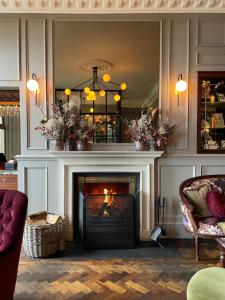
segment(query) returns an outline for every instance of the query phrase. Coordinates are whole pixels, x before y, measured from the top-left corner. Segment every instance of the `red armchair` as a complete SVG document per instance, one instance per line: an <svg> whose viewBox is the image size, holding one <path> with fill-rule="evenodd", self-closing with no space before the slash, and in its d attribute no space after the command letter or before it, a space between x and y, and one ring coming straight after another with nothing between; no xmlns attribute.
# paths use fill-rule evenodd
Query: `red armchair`
<svg viewBox="0 0 225 300"><path fill-rule="evenodd" d="M12 300L15 288L18 268L20 254L24 227L27 209L27 205L28 201L26 195L18 191L0 190L0 299L5 300Z"/></svg>

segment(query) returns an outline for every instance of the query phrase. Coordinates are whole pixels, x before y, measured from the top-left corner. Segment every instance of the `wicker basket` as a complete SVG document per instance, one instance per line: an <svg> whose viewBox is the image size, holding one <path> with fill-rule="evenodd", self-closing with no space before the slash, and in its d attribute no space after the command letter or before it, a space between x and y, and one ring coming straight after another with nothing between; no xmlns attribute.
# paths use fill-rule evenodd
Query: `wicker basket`
<svg viewBox="0 0 225 300"><path fill-rule="evenodd" d="M23 245L25 252L28 256L39 258L47 257L56 253L59 249L60 251L64 250L64 242L63 229L65 221L64 217L58 216L60 215L50 214L46 212L39 212L41 213L34 214L27 217L25 225L23 240Z"/></svg>

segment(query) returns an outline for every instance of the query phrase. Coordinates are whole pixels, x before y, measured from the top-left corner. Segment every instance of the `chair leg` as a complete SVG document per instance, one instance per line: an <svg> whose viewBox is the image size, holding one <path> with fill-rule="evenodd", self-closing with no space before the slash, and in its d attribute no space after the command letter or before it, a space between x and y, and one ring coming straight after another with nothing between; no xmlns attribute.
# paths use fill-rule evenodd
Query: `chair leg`
<svg viewBox="0 0 225 300"><path fill-rule="evenodd" d="M195 250L196 262L200 261L199 260L199 243L198 236L196 236L194 237L195 241Z"/></svg>

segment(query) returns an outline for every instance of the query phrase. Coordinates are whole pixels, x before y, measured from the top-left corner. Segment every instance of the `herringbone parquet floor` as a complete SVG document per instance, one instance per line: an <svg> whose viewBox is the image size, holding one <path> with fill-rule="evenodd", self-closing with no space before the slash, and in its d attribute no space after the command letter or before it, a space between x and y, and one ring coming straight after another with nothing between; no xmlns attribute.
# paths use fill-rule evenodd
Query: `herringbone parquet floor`
<svg viewBox="0 0 225 300"><path fill-rule="evenodd" d="M23 255L20 262L15 295L15 300L34 300L38 299L45 300L77 299L106 300L122 300L120 299L134 300L138 299L143 300L181 300L186 299L185 295L187 283L195 272L208 266L215 266L218 262L218 251L215 246L205 247L201 252L204 259L196 264L194 257L194 252L191 244L189 248L180 246L175 243L176 251L176 256L167 258L162 256L161 258L133 259L85 260L66 259L62 258L40 259L32 259L28 258ZM165 249L165 255L167 250Z"/></svg>

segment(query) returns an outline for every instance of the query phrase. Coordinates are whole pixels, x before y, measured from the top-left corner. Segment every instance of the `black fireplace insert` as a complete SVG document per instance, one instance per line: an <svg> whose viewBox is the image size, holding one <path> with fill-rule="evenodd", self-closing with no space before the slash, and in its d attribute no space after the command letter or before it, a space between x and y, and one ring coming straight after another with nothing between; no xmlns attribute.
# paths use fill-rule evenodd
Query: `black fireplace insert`
<svg viewBox="0 0 225 300"><path fill-rule="evenodd" d="M83 237L84 247L89 249L110 248L133 248L135 240L134 237L134 197L130 194L110 194L106 188L104 194L92 195L87 195L84 199L85 203L84 208L84 235Z"/></svg>
<svg viewBox="0 0 225 300"><path fill-rule="evenodd" d="M74 235L74 239L82 241L83 246L87 249L126 248L133 248L136 241L139 241L140 221L140 208L139 203L140 173L80 173L74 175L74 200L73 213Z"/></svg>

